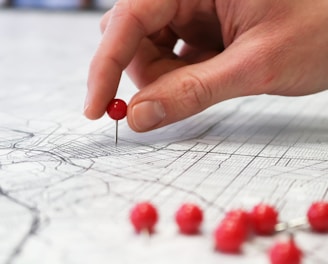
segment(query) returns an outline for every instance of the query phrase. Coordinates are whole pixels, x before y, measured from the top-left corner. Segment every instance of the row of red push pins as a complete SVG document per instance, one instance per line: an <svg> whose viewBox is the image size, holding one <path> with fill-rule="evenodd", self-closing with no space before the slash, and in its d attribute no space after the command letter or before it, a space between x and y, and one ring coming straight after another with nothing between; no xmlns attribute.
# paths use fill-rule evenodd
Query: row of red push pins
<svg viewBox="0 0 328 264"><path fill-rule="evenodd" d="M253 234L262 235L272 235L278 231L288 230L295 226L309 224L315 232L328 233L328 202L321 201L312 204L308 210L307 217L295 223L279 223L277 210L272 206L262 203L254 207L250 212L240 209L228 211L217 227L214 232L215 248L219 251L226 253L239 253L244 242ZM296 244L292 233L287 241L277 242L269 251L270 260L272 264L301 264L303 254L301 250ZM189 204L183 204L176 213L176 222L182 234L198 234L203 218L203 212L197 205ZM158 219L158 214L156 208L148 202L144 202L136 205L131 212L130 219L134 227L137 232L145 231L150 234L154 231L154 227ZM116 134L115 139L116 145L118 138L118 121L126 117L127 105L122 99L113 99L109 104L107 110L108 115L116 121Z"/></svg>
<svg viewBox="0 0 328 264"><path fill-rule="evenodd" d="M288 231L294 225L286 223L279 223L279 215L277 210L271 205L261 203L253 207L252 211L247 211L243 209L237 209L228 211L218 225L214 232L214 237L215 249L223 253L239 253L243 244L252 235L272 235L279 231ZM280 241L273 245L268 252L271 264L300 264L302 261L303 253L296 243L292 234L290 232L287 241ZM203 220L203 211L197 205L188 203L181 206L175 214L175 220L181 233L189 235L198 234ZM156 208L150 202L142 202L134 206L130 213L130 220L137 233L144 231L151 235L158 220L158 214ZM328 202L320 201L312 204L308 210L304 221L297 221L299 225L309 225L314 232L324 233L328 233Z"/></svg>

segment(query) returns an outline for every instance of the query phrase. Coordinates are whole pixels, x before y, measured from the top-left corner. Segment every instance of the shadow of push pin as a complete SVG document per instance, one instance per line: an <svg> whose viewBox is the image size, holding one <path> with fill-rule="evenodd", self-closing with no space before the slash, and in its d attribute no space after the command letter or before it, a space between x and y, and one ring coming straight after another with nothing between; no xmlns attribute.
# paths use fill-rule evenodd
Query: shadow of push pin
<svg viewBox="0 0 328 264"><path fill-rule="evenodd" d="M122 119L126 116L127 110L127 105L123 100L119 99L112 99L107 108L107 113L109 116L111 118L116 121L115 143L117 146L118 138L118 121Z"/></svg>

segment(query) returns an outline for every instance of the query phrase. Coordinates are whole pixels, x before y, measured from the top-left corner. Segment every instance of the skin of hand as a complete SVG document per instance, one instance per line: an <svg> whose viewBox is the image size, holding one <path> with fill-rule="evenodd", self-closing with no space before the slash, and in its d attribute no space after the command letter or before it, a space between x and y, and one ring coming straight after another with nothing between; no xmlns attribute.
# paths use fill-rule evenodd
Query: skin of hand
<svg viewBox="0 0 328 264"><path fill-rule="evenodd" d="M109 102L115 96L122 72L124 69L139 89L130 102L128 108L128 123L133 130L142 132L158 128L183 119L200 112L214 104L229 99L242 96L261 94L270 94L290 96L299 96L318 92L328 89L328 0L322 0L186 0L119 0L112 9L105 14L101 22L102 39L91 63L88 82L88 92L85 104L85 115L91 119L100 118L104 113ZM179 38L185 42L178 55L173 50Z"/></svg>

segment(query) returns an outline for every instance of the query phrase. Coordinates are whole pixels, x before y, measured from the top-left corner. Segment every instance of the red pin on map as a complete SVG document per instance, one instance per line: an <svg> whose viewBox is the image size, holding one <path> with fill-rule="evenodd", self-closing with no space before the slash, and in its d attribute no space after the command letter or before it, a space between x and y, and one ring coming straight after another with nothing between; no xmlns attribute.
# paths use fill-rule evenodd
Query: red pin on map
<svg viewBox="0 0 328 264"><path fill-rule="evenodd" d="M118 120L119 120L123 119L126 115L127 111L127 104L121 99L113 99L109 104L107 108L107 113L109 116L111 118L116 121L116 127L115 140L115 144L117 144L118 140Z"/></svg>
<svg viewBox="0 0 328 264"><path fill-rule="evenodd" d="M135 229L136 232L139 233L143 231L147 233L147 234L151 234L154 232L154 228L158 220L158 214L156 209L154 205L148 202L140 202L135 205L132 209L130 213L130 220Z"/></svg>
<svg viewBox="0 0 328 264"><path fill-rule="evenodd" d="M288 240L284 241L277 242L277 243L273 245L269 252L270 262L272 264L300 264L302 261L303 252L301 251L295 242L293 235L291 234Z"/></svg>
<svg viewBox="0 0 328 264"><path fill-rule="evenodd" d="M203 213L202 211L197 205L189 203L185 203L180 207L176 213L175 218L176 222L178 225L181 233L190 235L199 233L199 229L201 224L203 220Z"/></svg>

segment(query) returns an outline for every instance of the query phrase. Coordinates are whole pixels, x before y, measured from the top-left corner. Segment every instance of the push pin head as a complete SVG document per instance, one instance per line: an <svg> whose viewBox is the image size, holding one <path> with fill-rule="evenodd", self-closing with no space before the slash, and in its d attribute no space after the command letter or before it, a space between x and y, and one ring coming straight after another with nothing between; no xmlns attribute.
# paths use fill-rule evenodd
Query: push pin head
<svg viewBox="0 0 328 264"><path fill-rule="evenodd" d="M328 231L328 202L323 201L319 201L314 203L313 203L310 207L307 212L307 218L310 225L313 230L317 232L323 233L327 233Z"/></svg>
<svg viewBox="0 0 328 264"><path fill-rule="evenodd" d="M272 235L275 231L276 226L278 223L278 216L279 218L278 211L272 206L267 204L261 203L254 207L250 214L251 221L252 225L252 227L255 233L261 235Z"/></svg>
<svg viewBox="0 0 328 264"><path fill-rule="evenodd" d="M270 263L273 264L298 264L302 263L303 253L299 247L297 245L294 239L294 238L293 234L290 234L288 239L285 241L280 241L273 245L269 251Z"/></svg>
<svg viewBox="0 0 328 264"><path fill-rule="evenodd" d="M149 235L153 233L154 232L154 228L158 220L158 215L157 210L154 205L148 202L143 202L136 204L132 209L130 213L130 220L134 228L137 233L144 232L145 232Z"/></svg>
<svg viewBox="0 0 328 264"><path fill-rule="evenodd" d="M123 119L126 115L127 111L127 105L123 100L119 99L112 99L107 108L107 113L109 116L111 118L116 121L116 127L115 142L117 145L118 137L118 120L119 120Z"/></svg>
<svg viewBox="0 0 328 264"><path fill-rule="evenodd" d="M177 224L178 224L180 232L183 234L191 235L200 233L199 232L200 226L203 220L203 213L202 211L197 205L189 203L185 203L180 207L176 213L175 218Z"/></svg>

